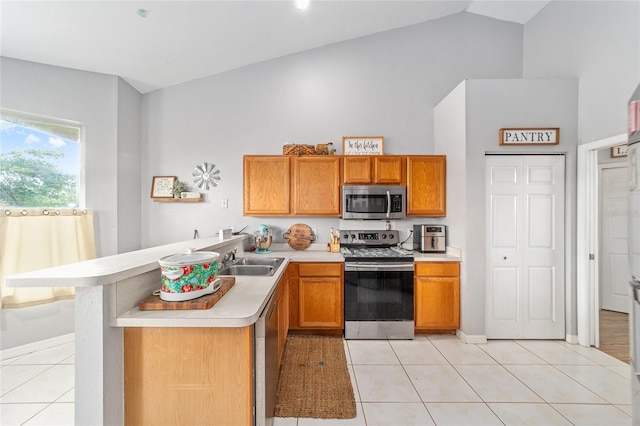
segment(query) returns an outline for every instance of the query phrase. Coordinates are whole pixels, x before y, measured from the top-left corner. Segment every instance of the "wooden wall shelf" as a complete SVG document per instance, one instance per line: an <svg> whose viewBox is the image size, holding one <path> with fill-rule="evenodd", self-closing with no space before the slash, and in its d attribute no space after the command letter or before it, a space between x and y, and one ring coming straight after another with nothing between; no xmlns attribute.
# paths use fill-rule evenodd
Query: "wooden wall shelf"
<svg viewBox="0 0 640 426"><path fill-rule="evenodd" d="M154 202L172 203L175 202L191 202L189 203L198 202L202 202L203 198L201 197L199 198L152 198Z"/></svg>

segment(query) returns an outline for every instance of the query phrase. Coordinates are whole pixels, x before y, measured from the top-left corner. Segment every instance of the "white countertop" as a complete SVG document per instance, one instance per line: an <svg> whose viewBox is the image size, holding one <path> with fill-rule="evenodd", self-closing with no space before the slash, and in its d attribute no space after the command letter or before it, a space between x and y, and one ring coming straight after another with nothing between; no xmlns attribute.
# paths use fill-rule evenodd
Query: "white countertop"
<svg viewBox="0 0 640 426"><path fill-rule="evenodd" d="M278 247L274 245L270 254L259 254L247 252L239 253L237 257L284 257L284 261L273 276L235 276L236 281L234 285L212 308L204 310L182 310L142 311L137 307L115 318L115 325L122 327L245 327L255 323L267 304L285 270L290 262L344 262L341 254L318 250L297 251L287 247Z"/></svg>
<svg viewBox="0 0 640 426"><path fill-rule="evenodd" d="M266 277L256 276L236 276L236 283L212 308L204 310L183 310L141 311L136 307L112 319L112 325L119 327L242 327L254 324L266 305L278 282L290 262L345 262L341 253L329 253L324 244L313 244L306 250L293 250L286 244L273 244L271 254L259 254L247 252L238 252L237 257L281 257L286 258L273 276ZM160 285L160 270L158 259L168 255L184 252L188 249L218 251L215 249L239 244L245 236L236 236L226 240L221 240L217 237L207 237L150 248L31 272L13 275L7 278L7 284L11 287L92 287L114 284L158 269L158 289ZM442 254L414 253L416 262L429 261L460 261L459 251L452 249ZM131 307L137 305L141 300L126 300ZM123 292L118 291L114 297L126 297Z"/></svg>
<svg viewBox="0 0 640 426"><path fill-rule="evenodd" d="M105 257L29 272L12 275L6 278L6 282L9 287L85 287L111 284L159 268L158 260L165 256L184 252L188 249L214 251L218 247L244 239L244 236L236 236L229 239L223 240L216 236L195 239Z"/></svg>

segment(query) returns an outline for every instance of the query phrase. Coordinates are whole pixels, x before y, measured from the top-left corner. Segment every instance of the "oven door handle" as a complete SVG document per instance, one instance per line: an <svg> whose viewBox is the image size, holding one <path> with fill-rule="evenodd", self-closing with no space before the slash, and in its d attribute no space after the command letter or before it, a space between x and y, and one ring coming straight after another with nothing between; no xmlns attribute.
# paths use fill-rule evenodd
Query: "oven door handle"
<svg viewBox="0 0 640 426"><path fill-rule="evenodd" d="M387 264L377 263L346 263L345 266L345 271L413 271L414 267L413 263L391 263Z"/></svg>

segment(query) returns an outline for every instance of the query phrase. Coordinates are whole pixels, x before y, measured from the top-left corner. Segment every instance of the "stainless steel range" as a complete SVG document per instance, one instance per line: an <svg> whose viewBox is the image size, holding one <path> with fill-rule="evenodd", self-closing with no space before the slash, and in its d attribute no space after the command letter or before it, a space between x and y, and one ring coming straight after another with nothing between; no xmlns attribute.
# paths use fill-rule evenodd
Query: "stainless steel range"
<svg viewBox="0 0 640 426"><path fill-rule="evenodd" d="M414 306L413 253L399 247L399 231L359 230L357 231L341 231L341 252L345 259L345 278L344 293L345 315L345 339L412 339L414 335Z"/></svg>

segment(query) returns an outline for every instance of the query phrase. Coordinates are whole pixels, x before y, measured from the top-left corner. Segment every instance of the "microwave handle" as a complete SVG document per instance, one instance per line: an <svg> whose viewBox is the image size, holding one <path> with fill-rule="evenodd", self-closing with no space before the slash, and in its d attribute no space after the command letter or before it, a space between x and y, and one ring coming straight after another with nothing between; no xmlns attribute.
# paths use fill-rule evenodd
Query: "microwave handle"
<svg viewBox="0 0 640 426"><path fill-rule="evenodd" d="M387 190L387 212L386 217L388 218L390 217L391 209L391 198L390 191Z"/></svg>

